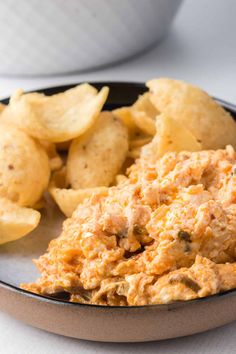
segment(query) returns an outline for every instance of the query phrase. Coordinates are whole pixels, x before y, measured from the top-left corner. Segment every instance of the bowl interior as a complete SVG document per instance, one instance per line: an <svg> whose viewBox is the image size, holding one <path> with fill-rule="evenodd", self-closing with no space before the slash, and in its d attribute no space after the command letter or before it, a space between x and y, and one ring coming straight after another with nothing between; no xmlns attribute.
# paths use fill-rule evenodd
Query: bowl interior
<svg viewBox="0 0 236 354"><path fill-rule="evenodd" d="M39 227L34 232L19 240L0 246L0 283L3 282L11 286L18 287L20 283L33 281L40 275L32 261L32 259L37 258L46 251L49 241L59 235L62 227L62 223L65 218L54 203L51 203L46 209L42 211L42 220ZM105 85L109 86L110 92L108 100L105 106L105 109L110 110L122 106L130 105L136 100L138 96L146 91L145 85L141 83L117 82L94 82L96 83L90 83L99 89ZM37 90L40 92L50 95L62 92L74 86L75 85L70 85ZM216 100L229 111L236 121L236 106L218 99ZM8 103L8 99L4 99L2 103Z"/></svg>

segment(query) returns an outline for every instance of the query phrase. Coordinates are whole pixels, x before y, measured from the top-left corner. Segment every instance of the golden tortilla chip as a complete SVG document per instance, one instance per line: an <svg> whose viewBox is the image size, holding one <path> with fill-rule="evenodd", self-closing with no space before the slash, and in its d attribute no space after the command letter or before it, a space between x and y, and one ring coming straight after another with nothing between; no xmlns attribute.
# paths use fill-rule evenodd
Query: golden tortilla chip
<svg viewBox="0 0 236 354"><path fill-rule="evenodd" d="M172 118L171 118L164 114L160 114L162 115L157 116L156 121L157 133L151 143L142 148L141 155L148 155L155 161L166 153L169 152L192 151L197 151L202 150L202 146L195 137L184 125Z"/></svg>
<svg viewBox="0 0 236 354"><path fill-rule="evenodd" d="M216 149L223 148L228 144L232 144L236 149L236 124L230 114L206 93L200 89L184 82L170 79L161 78L148 81L147 84L151 92L150 98L153 104L159 111L181 123L183 125L191 132L202 145L202 149Z"/></svg>
<svg viewBox="0 0 236 354"><path fill-rule="evenodd" d="M132 106L128 107L122 107L115 110L112 112L120 119L121 119L128 129L130 137L133 138L136 132L140 131L148 135L152 136L156 133L155 121L155 117L159 113L155 107L150 100L150 94L151 93L147 92L139 96L137 100Z"/></svg>
<svg viewBox="0 0 236 354"><path fill-rule="evenodd" d="M90 188L102 186L109 186L114 180L116 175L119 171L126 157L128 149L128 136L126 127L110 112L102 112L94 125L86 134L72 141L68 155L67 166L67 182L73 189Z"/></svg>
<svg viewBox="0 0 236 354"><path fill-rule="evenodd" d="M5 198L0 198L0 244L2 244L19 239L26 235L36 228L39 223L40 219L40 213L37 211L29 208L21 207Z"/></svg>
<svg viewBox="0 0 236 354"><path fill-rule="evenodd" d="M64 142L79 136L86 132L94 123L107 98L109 89L104 86L99 93L95 88L88 84L81 84L62 93L56 94L52 96L48 96L38 93L33 93L23 94L23 92L18 90L11 98L10 102L6 109L2 112L1 119L12 123L20 128L30 135L36 138L53 142Z"/></svg>
<svg viewBox="0 0 236 354"><path fill-rule="evenodd" d="M83 202L86 199L90 197L95 194L98 195L107 195L108 187L103 187L79 189L75 190L66 188L66 179L65 181L66 171L64 167L62 170L54 173L52 180L49 187L49 191L51 195L62 212L69 218L78 205L78 204Z"/></svg>
<svg viewBox="0 0 236 354"><path fill-rule="evenodd" d="M30 137L24 132L12 126L1 123L0 128L0 197L5 197L21 206L33 206L41 197L43 193L47 188L50 176L50 169L48 157L43 147L36 141Z"/></svg>

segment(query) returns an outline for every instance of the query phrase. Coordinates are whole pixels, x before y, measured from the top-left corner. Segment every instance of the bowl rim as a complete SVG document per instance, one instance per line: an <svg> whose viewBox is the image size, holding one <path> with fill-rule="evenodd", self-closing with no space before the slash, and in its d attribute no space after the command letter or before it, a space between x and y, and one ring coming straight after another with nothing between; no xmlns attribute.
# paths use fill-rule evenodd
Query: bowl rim
<svg viewBox="0 0 236 354"><path fill-rule="evenodd" d="M72 302L43 295L37 294L20 288L14 285L5 282L0 279L0 287L27 297L28 298L55 305L72 306L87 308L110 309L124 310L125 311L132 309L134 310L153 309L160 310L158 311L177 309L175 308L183 307L188 305L199 304L211 301L221 300L221 298L231 297L236 295L236 289L231 289L227 291L204 297L190 300L183 300L172 302L165 304L141 305L111 306L105 305L89 304Z"/></svg>
<svg viewBox="0 0 236 354"><path fill-rule="evenodd" d="M36 294L4 281L0 279L0 287L38 301L50 303L55 305L59 305L76 307L106 309L115 309L127 311L128 310L143 310L154 309L162 311L163 310L170 310L174 308L195 304L200 304L204 302L212 301L227 297L236 295L236 288L208 296L191 300L181 300L165 304L143 305L110 306L106 305L88 304L72 302L48 296ZM88 83L96 87L106 86L111 87L129 86L138 88L144 90L146 87L144 82L134 81L88 81ZM49 95L62 92L73 87L84 82L77 82L69 84L53 86L25 91L26 93L35 92L45 93ZM234 114L236 119L236 105L222 99L213 96L214 99L229 112ZM7 104L9 101L10 97L0 99L0 103Z"/></svg>

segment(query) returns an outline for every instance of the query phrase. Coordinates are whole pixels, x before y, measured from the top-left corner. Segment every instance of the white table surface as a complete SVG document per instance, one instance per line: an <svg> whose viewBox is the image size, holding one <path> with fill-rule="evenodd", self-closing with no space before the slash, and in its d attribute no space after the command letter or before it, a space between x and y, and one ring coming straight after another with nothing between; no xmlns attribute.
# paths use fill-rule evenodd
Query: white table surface
<svg viewBox="0 0 236 354"><path fill-rule="evenodd" d="M236 0L185 0L168 37L158 46L149 51L130 60L104 69L76 74L50 77L25 78L21 77L0 77L0 97L4 97L10 94L16 88L30 89L91 80L123 80L144 81L151 78L163 76L181 79L197 84L213 95L222 98L236 104L236 89L235 85L236 73L236 22L235 18L236 10ZM202 354L235 353L236 337L236 322L215 330L194 336L159 342L135 344L119 344L99 343L83 341L57 336L28 326L19 322L5 314L0 313L0 353L9 354L66 354L81 353L85 354L98 353L104 354L109 353L148 353L174 353L184 354L197 353Z"/></svg>

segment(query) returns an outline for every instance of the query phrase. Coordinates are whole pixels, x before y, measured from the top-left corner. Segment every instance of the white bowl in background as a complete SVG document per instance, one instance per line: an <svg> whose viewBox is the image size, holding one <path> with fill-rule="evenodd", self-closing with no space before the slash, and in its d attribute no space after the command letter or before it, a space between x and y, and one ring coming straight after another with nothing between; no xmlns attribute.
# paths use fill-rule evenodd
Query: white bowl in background
<svg viewBox="0 0 236 354"><path fill-rule="evenodd" d="M123 59L143 50L162 38L167 31L182 0L67 0L5 0L0 2L0 74L27 75L52 74L70 72L87 69L103 65Z"/></svg>

